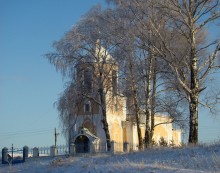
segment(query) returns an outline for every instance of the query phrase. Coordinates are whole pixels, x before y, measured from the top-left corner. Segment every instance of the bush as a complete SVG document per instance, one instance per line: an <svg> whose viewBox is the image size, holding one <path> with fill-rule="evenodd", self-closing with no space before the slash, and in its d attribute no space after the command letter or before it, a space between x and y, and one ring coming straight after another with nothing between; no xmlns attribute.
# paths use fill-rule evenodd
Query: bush
<svg viewBox="0 0 220 173"><path fill-rule="evenodd" d="M166 141L164 137L161 137L159 141L159 145L164 147L168 146L168 142Z"/></svg>
<svg viewBox="0 0 220 173"><path fill-rule="evenodd" d="M152 146L158 146L158 144L153 138L152 141Z"/></svg>

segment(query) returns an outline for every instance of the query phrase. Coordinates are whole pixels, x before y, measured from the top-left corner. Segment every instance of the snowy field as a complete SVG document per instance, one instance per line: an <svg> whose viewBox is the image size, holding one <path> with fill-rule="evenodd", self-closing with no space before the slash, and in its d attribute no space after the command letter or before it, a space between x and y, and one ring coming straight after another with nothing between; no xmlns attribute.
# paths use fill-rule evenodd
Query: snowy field
<svg viewBox="0 0 220 173"><path fill-rule="evenodd" d="M215 145L179 148L155 148L140 152L135 152L120 154L100 154L91 156L77 157L53 157L29 158L26 162L22 164L10 165L0 165L0 173L68 173L220 173L220 143Z"/></svg>

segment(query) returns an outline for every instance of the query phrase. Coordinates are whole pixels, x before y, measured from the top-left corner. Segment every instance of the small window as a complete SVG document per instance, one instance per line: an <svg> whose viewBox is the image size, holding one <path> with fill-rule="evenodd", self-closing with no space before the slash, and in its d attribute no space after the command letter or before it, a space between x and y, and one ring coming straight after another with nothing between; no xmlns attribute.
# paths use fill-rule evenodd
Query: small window
<svg viewBox="0 0 220 173"><path fill-rule="evenodd" d="M118 104L115 104L114 108L115 112L118 112Z"/></svg>
<svg viewBox="0 0 220 173"><path fill-rule="evenodd" d="M87 101L84 105L84 112L91 112L91 105L90 101Z"/></svg>
<svg viewBox="0 0 220 173"><path fill-rule="evenodd" d="M113 95L116 95L117 93L117 84L118 86L117 81L117 72L118 71L114 70L112 72L112 89Z"/></svg>
<svg viewBox="0 0 220 173"><path fill-rule="evenodd" d="M92 73L91 69L88 69L88 68L84 70L83 79L83 85L86 90L89 91L92 89Z"/></svg>

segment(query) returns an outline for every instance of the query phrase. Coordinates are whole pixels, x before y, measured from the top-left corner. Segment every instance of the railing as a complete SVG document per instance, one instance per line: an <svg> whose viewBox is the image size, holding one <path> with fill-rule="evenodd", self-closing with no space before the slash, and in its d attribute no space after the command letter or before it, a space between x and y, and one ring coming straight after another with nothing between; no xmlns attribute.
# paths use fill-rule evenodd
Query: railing
<svg viewBox="0 0 220 173"><path fill-rule="evenodd" d="M10 149L6 148L6 147L2 149L2 164L12 164L21 163L25 162L25 158L29 157L28 156L28 148L29 147L25 146L22 148L24 149L14 148L12 144L12 147Z"/></svg>
<svg viewBox="0 0 220 173"><path fill-rule="evenodd" d="M57 149L57 155L65 155L69 153L69 146L64 145L60 145L56 147ZM52 147L38 147L39 155L40 156L50 156L51 148ZM31 148L29 152L30 156L33 156L33 149L35 148Z"/></svg>
<svg viewBox="0 0 220 173"><path fill-rule="evenodd" d="M49 156L50 154L50 147L40 147L38 148L39 152L39 156ZM29 155L32 156L33 156L33 148L30 148Z"/></svg>
<svg viewBox="0 0 220 173"><path fill-rule="evenodd" d="M57 145L58 155L64 155L69 154L69 146L65 145L59 145L58 147Z"/></svg>
<svg viewBox="0 0 220 173"><path fill-rule="evenodd" d="M47 147L38 147L28 149L27 145L27 158L30 157L56 156L58 155L62 156L63 155L76 155L84 154L107 153L124 152L137 151L138 149L138 145L136 144L123 143L119 143L112 141L111 144L111 150L109 151L108 152L106 143L99 143L95 144L91 143L78 144L74 144L69 146L63 145ZM20 150L16 152L14 150L14 156L21 155L21 150ZM12 151L8 150L8 153L11 154L11 152ZM70 152L69 150L70 148Z"/></svg>
<svg viewBox="0 0 220 173"><path fill-rule="evenodd" d="M93 144L93 148L94 152L101 153L107 152L107 144L105 143L100 143L96 144ZM90 149L92 147L91 145Z"/></svg>
<svg viewBox="0 0 220 173"><path fill-rule="evenodd" d="M71 149L74 150L75 154L82 153L99 153L116 152L124 152L137 151L138 149L138 144L120 143L119 143L112 141L111 143L111 147L110 151L108 151L106 143L102 143L90 144L89 143L85 144L76 144L70 147L74 147Z"/></svg>

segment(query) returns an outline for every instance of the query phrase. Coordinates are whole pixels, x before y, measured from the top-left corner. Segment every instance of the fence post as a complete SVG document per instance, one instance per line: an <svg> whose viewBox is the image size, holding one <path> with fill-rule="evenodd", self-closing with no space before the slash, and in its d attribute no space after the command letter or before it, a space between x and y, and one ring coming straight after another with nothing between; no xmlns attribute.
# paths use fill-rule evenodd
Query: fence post
<svg viewBox="0 0 220 173"><path fill-rule="evenodd" d="M71 143L70 146L70 155L75 155L76 151L75 153L75 144Z"/></svg>
<svg viewBox="0 0 220 173"><path fill-rule="evenodd" d="M28 146L24 146L23 149L23 160L25 163L25 159L28 158L29 148Z"/></svg>
<svg viewBox="0 0 220 173"><path fill-rule="evenodd" d="M33 157L39 157L39 149L36 147L34 147L33 150Z"/></svg>
<svg viewBox="0 0 220 173"><path fill-rule="evenodd" d="M115 141L111 141L111 153L114 154L115 152Z"/></svg>
<svg viewBox="0 0 220 173"><path fill-rule="evenodd" d="M50 147L50 156L56 156L57 154L57 149L54 145Z"/></svg>
<svg viewBox="0 0 220 173"><path fill-rule="evenodd" d="M4 147L2 150L2 164L7 164L8 162L8 148Z"/></svg>

